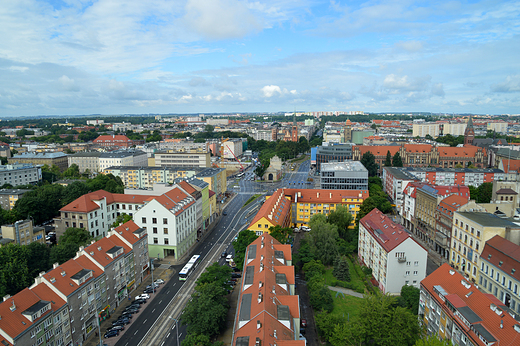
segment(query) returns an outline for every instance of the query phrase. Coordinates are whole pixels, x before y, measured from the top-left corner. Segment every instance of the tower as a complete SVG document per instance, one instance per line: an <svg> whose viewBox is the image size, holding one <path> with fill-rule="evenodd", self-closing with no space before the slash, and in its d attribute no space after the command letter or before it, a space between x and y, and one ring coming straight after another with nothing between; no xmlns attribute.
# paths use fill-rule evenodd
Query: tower
<svg viewBox="0 0 520 346"><path fill-rule="evenodd" d="M469 145L473 145L474 135L475 135L473 126L472 119L470 116L464 134L464 146Z"/></svg>
<svg viewBox="0 0 520 346"><path fill-rule="evenodd" d="M293 123L291 133L291 141L296 142L298 142L298 127L296 119L296 113L293 113Z"/></svg>
<svg viewBox="0 0 520 346"><path fill-rule="evenodd" d="M352 125L350 120L348 119L347 118L344 128L344 143L350 143L352 138L351 133L352 135L352 131L351 127Z"/></svg>

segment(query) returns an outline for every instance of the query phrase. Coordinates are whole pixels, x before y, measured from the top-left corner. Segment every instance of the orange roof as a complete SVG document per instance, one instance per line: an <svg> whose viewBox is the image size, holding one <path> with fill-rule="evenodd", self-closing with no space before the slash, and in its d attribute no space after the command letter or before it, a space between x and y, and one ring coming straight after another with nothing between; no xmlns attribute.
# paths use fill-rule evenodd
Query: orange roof
<svg viewBox="0 0 520 346"><path fill-rule="evenodd" d="M273 195L266 200L251 222L249 227L251 227L257 223L260 219L265 218L269 220L273 225L282 225L285 218L290 211L291 206L291 202L286 199L284 193L284 189L277 189L273 194Z"/></svg>
<svg viewBox="0 0 520 346"><path fill-rule="evenodd" d="M142 238L143 237L139 238L134 232L141 228L133 221L131 220L115 228L114 231L118 233L121 237L131 244L134 244Z"/></svg>
<svg viewBox="0 0 520 346"><path fill-rule="evenodd" d="M293 202L297 199L298 202L309 203L342 203L344 199L365 199L369 197L369 190L339 190L317 189L283 189L286 197L290 197Z"/></svg>
<svg viewBox="0 0 520 346"><path fill-rule="evenodd" d="M520 267L520 246L500 236L496 235L485 243L485 245L481 255L481 259L492 264L493 265L517 280L520 280L520 270L516 270Z"/></svg>
<svg viewBox="0 0 520 346"><path fill-rule="evenodd" d="M454 194L442 199L437 208L440 208L441 210L446 209L451 212L450 216L453 216L453 212L455 212L459 208L464 205L468 203L468 198Z"/></svg>
<svg viewBox="0 0 520 346"><path fill-rule="evenodd" d="M498 345L516 345L520 337L520 332L517 332L514 327L518 324L514 318L508 313L505 305L495 297L489 294L484 294L475 286L465 280L463 276L451 268L449 264L445 263L431 274L421 281L421 287L429 293L430 297L434 299L444 312L456 323L458 328L464 332L471 340L474 345L486 345L474 331L480 330L480 335L488 339L488 344L494 343ZM458 314L471 317L471 329L447 306L447 302L453 302L457 305L456 310ZM490 341L491 338L495 339L496 343ZM439 295L443 296L443 300Z"/></svg>
<svg viewBox="0 0 520 346"><path fill-rule="evenodd" d="M438 147L439 155L441 157L472 157L474 158L479 150L480 148L485 156L486 154L485 149L483 148L478 147L469 145L462 147Z"/></svg>
<svg viewBox="0 0 520 346"><path fill-rule="evenodd" d="M411 238L409 234L403 226L394 223L391 219L376 208L373 210L360 220L360 222L376 241L388 252L392 250L408 238Z"/></svg>
<svg viewBox="0 0 520 346"><path fill-rule="evenodd" d="M82 262L89 265L88 267L84 267L79 263L83 260L78 261L70 260L43 274L43 278L47 281L48 284L53 286L60 291L63 295L68 296L74 292L81 286L70 278L84 269L90 270L94 270L95 265L92 263ZM91 281L94 276L83 282L82 285Z"/></svg>
<svg viewBox="0 0 520 346"><path fill-rule="evenodd" d="M144 204L145 201L148 201L154 198L154 196L146 195L115 194L102 190L98 190L81 196L72 202L60 209L60 211L67 212L74 212L87 213L99 209L99 205L94 201L99 201L106 198L107 204L118 203L127 203Z"/></svg>
<svg viewBox="0 0 520 346"><path fill-rule="evenodd" d="M182 190L177 187L173 189L160 196L152 198L154 199L169 210L171 210L176 207L184 200L188 197ZM178 215L184 211L189 207L195 203L193 200L182 206L174 215Z"/></svg>
<svg viewBox="0 0 520 346"><path fill-rule="evenodd" d="M502 167L503 165L503 170L505 173L514 172L519 172L520 170L520 160L515 160L503 159L501 162Z"/></svg>
<svg viewBox="0 0 520 346"><path fill-rule="evenodd" d="M386 155L389 150L392 156L400 150L401 146L389 145L387 146L369 145L354 146L359 148L360 153L363 154L367 152L372 152L375 156L379 156ZM428 144L404 144L405 151L411 153L416 153L431 152L433 146Z"/></svg>
<svg viewBox="0 0 520 346"><path fill-rule="evenodd" d="M85 248L84 250L87 255L88 256L105 268L113 262L117 257L111 258L106 252L118 246L124 248L124 253L128 253L131 249L129 247L116 237L109 237L111 238L104 237L99 240L93 244ZM118 242L117 246L115 242L117 238Z"/></svg>
<svg viewBox="0 0 520 346"><path fill-rule="evenodd" d="M196 189L192 187L189 183L183 180L176 185L178 185L187 192L191 195L192 194L197 191Z"/></svg>
<svg viewBox="0 0 520 346"><path fill-rule="evenodd" d="M94 143L105 142L132 142L127 136L123 135L100 135L93 141Z"/></svg>

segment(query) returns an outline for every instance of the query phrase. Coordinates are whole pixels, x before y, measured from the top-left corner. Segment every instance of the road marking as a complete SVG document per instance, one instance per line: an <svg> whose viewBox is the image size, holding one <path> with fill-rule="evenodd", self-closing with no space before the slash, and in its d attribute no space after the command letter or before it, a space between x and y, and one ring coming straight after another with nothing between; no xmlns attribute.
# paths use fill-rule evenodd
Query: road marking
<svg viewBox="0 0 520 346"><path fill-rule="evenodd" d="M162 300L160 300L158 304L161 304L162 302Z"/></svg>
<svg viewBox="0 0 520 346"><path fill-rule="evenodd" d="M166 338L170 338L169 337L171 333L168 333Z"/></svg>
<svg viewBox="0 0 520 346"><path fill-rule="evenodd" d="M147 321L147 320L146 318L143 322L144 325Z"/></svg>
<svg viewBox="0 0 520 346"><path fill-rule="evenodd" d="M164 340L161 345L162 346L166 343L165 342Z"/></svg>
<svg viewBox="0 0 520 346"><path fill-rule="evenodd" d="M170 290L168 290L167 293L168 295L170 292Z"/></svg>
<svg viewBox="0 0 520 346"><path fill-rule="evenodd" d="M180 335L179 333L179 338L183 337L182 336L182 332Z"/></svg>
<svg viewBox="0 0 520 346"><path fill-rule="evenodd" d="M134 334L134 336L137 334L138 330L136 330Z"/></svg>
<svg viewBox="0 0 520 346"><path fill-rule="evenodd" d="M155 307L152 311L152 314L155 310Z"/></svg>

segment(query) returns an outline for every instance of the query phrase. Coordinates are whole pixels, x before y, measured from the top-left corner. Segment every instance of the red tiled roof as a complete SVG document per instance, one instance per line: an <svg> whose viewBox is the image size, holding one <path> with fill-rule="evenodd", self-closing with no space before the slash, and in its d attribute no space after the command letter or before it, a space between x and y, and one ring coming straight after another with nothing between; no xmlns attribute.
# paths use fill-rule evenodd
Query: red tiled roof
<svg viewBox="0 0 520 346"><path fill-rule="evenodd" d="M63 295L68 296L77 290L80 286L73 281L71 277L79 272L84 269L88 269L93 270L95 266L93 263L88 267L84 267L78 262L74 260L69 260L44 274L43 277L48 283L48 284L53 286L60 291ZM85 281L82 285L91 281L93 276Z"/></svg>
<svg viewBox="0 0 520 346"><path fill-rule="evenodd" d="M265 201L251 222L249 228L256 224L260 219L265 218L269 220L273 225L282 225L285 218L290 211L291 206L291 202L285 198L284 189L279 189L274 192L272 196ZM276 212L281 212L279 217ZM274 217L278 216L278 218Z"/></svg>
<svg viewBox="0 0 520 346"><path fill-rule="evenodd" d="M468 203L468 198L462 197L458 195L451 195L441 200L441 201L438 206L438 208L443 208L447 209L452 212L451 216L453 216L453 212L454 212L460 207Z"/></svg>
<svg viewBox="0 0 520 346"><path fill-rule="evenodd" d="M520 160L515 160L503 159L501 162L501 166L503 166L503 168L502 168L505 173L514 172L520 172Z"/></svg>
<svg viewBox="0 0 520 346"><path fill-rule="evenodd" d="M189 183L183 180L184 181L179 182L178 185L191 195L193 193L197 191L197 190L192 187Z"/></svg>
<svg viewBox="0 0 520 346"><path fill-rule="evenodd" d="M503 271L508 275L509 275L520 281L520 246L515 244L504 238L496 235L486 242L481 255L482 260L486 261Z"/></svg>
<svg viewBox="0 0 520 346"><path fill-rule="evenodd" d="M112 238L111 236L110 238L104 237L99 240L93 244L89 246L84 249L86 255L88 256L105 268L119 257L111 258L106 252L116 246L122 246L124 249L124 253L129 253L130 249L125 243L124 247L122 244L124 243L116 237ZM117 239L120 244L117 245L113 242Z"/></svg>
<svg viewBox="0 0 520 346"><path fill-rule="evenodd" d="M99 201L106 197L107 205L114 203L127 203L144 204L144 202L152 199L156 196L144 195L118 194L115 194L102 190L98 190L81 196L72 202L60 209L60 211L67 212L72 212L87 213L99 209L99 205L93 201Z"/></svg>
<svg viewBox="0 0 520 346"><path fill-rule="evenodd" d="M446 293L445 297L450 297L449 302L455 301L458 306L463 306L468 308L479 317L481 321L476 320L472 326L484 327L491 336L497 340L496 345L516 345L520 339L520 333L514 330L514 326L519 323L507 312L504 304L497 299L481 292L473 285L465 280L463 276L454 270L446 263L445 263L431 274L421 281L421 287L426 290L448 316L458 324L459 329L464 330L464 333L470 337L473 344L485 346L484 342L475 333L475 328L470 328L457 316L455 316L453 312L439 296L439 285ZM433 286L438 286L435 290ZM458 298L454 299L455 294Z"/></svg>
<svg viewBox="0 0 520 346"><path fill-rule="evenodd" d="M408 238L411 238L409 234L403 226L394 223L391 219L376 208L373 210L360 220L360 222L369 232L374 239L388 252L392 250Z"/></svg>
<svg viewBox="0 0 520 346"><path fill-rule="evenodd" d="M463 147L438 147L439 155L441 157L458 157L462 158L465 157L470 158L474 158L479 150L480 148L485 156L486 154L486 149L475 146L468 145Z"/></svg>
<svg viewBox="0 0 520 346"><path fill-rule="evenodd" d="M284 189L285 196L290 198L294 202L297 196L298 202L311 203L342 203L344 199L365 199L369 197L369 190L339 190L317 189ZM299 196L296 195L300 192Z"/></svg>
<svg viewBox="0 0 520 346"><path fill-rule="evenodd" d="M133 232L141 228L133 221L131 220L115 228L114 231L116 232L127 241L131 244L134 244L141 239L134 233Z"/></svg>

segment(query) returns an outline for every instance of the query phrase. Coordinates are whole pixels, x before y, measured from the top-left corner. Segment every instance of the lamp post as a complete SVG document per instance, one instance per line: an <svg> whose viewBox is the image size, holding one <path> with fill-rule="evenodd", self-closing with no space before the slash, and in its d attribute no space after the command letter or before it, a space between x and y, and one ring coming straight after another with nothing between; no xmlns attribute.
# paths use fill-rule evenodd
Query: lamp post
<svg viewBox="0 0 520 346"><path fill-rule="evenodd" d="M179 340L178 325L178 321L179 323L178 319L172 318L174 317L169 316L169 318L175 321L176 336L177 342L176 346L180 346L179 344Z"/></svg>
<svg viewBox="0 0 520 346"><path fill-rule="evenodd" d="M153 264L153 258L150 259L151 264L150 266L152 278L152 294L154 293L155 289L154 284L153 286L154 281L153 276L153 269L154 271Z"/></svg>

